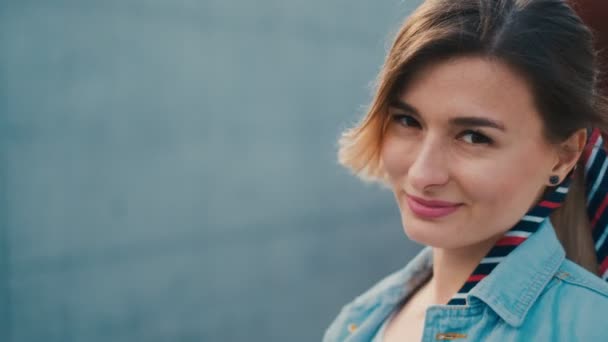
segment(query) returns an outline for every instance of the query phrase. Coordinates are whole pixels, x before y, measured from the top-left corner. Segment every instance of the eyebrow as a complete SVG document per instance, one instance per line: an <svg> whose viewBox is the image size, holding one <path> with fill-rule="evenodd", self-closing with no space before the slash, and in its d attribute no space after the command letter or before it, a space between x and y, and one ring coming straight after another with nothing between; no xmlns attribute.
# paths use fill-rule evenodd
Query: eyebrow
<svg viewBox="0 0 608 342"><path fill-rule="evenodd" d="M450 124L455 126L476 127L488 127L497 129L502 131L506 131L504 124L500 122L484 117L468 116L460 117L451 118L449 121ZM390 107L398 108L410 113L414 114L420 117L421 116L419 112L416 108L409 104L400 100L395 100L390 103Z"/></svg>

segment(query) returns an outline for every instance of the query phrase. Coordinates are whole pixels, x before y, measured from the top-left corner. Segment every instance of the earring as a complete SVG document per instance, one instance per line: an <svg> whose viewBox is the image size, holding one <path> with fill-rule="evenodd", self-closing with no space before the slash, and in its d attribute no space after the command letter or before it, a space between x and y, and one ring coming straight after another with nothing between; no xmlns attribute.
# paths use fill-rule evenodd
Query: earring
<svg viewBox="0 0 608 342"><path fill-rule="evenodd" d="M559 176L555 175L551 175L553 176L550 176L549 181L551 185L556 185L558 184L560 180Z"/></svg>

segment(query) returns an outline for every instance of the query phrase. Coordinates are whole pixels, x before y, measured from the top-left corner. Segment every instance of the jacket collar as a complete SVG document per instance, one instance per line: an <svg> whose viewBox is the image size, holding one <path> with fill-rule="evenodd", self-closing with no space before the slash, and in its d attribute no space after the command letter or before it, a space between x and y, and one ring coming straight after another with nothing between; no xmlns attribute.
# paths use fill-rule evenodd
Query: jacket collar
<svg viewBox="0 0 608 342"><path fill-rule="evenodd" d="M468 303L473 306L476 300L484 302L505 321L516 328L521 325L530 309L543 291L564 260L565 252L555 233L550 221L547 217L541 225L539 229L501 261L491 273L477 284L468 294Z"/></svg>
<svg viewBox="0 0 608 342"><path fill-rule="evenodd" d="M555 233L552 225L549 219L545 219L536 232L529 237L498 264L489 275L480 281L467 295L467 303L471 306L477 306L483 302L506 322L510 325L516 327L521 326L527 314L565 259L565 252ZM389 308L394 306L412 293L432 275L432 247L425 247L417 256L403 268L384 279L365 293L356 298L352 304L353 309L362 310L378 305ZM437 308L454 307L446 305L436 305Z"/></svg>

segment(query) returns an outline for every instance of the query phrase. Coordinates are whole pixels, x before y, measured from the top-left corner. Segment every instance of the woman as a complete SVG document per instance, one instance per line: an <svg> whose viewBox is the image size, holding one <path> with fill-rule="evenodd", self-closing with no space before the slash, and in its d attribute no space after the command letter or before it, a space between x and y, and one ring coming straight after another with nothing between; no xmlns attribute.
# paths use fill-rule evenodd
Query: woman
<svg viewBox="0 0 608 342"><path fill-rule="evenodd" d="M324 335L324 341L427 341L446 340L479 341L608 341L608 284L604 281L608 276L608 174L608 161L603 146L602 132L608 132L608 101L597 92L598 75L591 33L563 0L426 0L401 27L382 67L374 100L360 124L344 133L340 141L339 161L363 179L379 182L393 190L407 237L427 247L403 269L392 274L344 307Z"/></svg>

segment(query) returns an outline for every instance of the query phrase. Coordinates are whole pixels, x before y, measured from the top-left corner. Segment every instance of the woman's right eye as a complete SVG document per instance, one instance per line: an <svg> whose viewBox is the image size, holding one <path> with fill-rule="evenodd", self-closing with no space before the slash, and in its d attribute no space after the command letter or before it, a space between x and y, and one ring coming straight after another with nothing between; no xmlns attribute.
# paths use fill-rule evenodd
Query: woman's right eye
<svg viewBox="0 0 608 342"><path fill-rule="evenodd" d="M399 124L406 127L421 127L419 122L411 116L410 115L400 114L393 114L392 119Z"/></svg>

